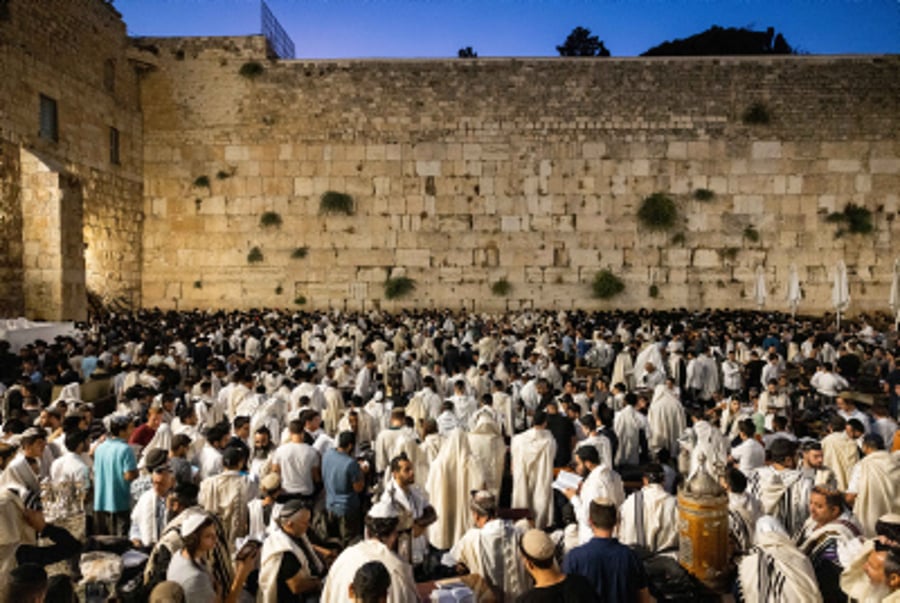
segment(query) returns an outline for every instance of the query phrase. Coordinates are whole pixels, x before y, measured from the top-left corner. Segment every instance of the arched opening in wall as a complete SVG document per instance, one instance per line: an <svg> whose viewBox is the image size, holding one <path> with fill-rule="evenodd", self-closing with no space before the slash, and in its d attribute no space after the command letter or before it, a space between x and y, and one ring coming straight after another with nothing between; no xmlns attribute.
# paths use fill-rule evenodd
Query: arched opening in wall
<svg viewBox="0 0 900 603"><path fill-rule="evenodd" d="M23 147L20 151L21 197L23 252L22 256L25 317L53 321L86 319L87 311L83 225L83 188L79 179L65 171L60 164Z"/></svg>

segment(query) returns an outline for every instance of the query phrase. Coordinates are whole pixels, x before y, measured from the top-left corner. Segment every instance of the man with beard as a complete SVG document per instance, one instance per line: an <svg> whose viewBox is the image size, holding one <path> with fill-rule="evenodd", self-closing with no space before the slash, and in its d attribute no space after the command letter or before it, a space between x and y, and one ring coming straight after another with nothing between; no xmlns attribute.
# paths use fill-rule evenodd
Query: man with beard
<svg viewBox="0 0 900 603"><path fill-rule="evenodd" d="M250 473L259 478L265 475L270 471L271 463L271 456L276 447L271 440L271 433L268 427L263 426L256 429L253 436L253 449L249 469Z"/></svg>
<svg viewBox="0 0 900 603"><path fill-rule="evenodd" d="M801 447L802 451L802 460L800 470L809 478L813 480L814 485L826 485L832 488L836 488L836 480L834 472L830 469L824 466L824 456L821 443L813 440L804 442Z"/></svg>
<svg viewBox="0 0 900 603"><path fill-rule="evenodd" d="M409 562L415 567L423 562L427 553L428 543L426 528L437 519L435 510L429 503L427 493L416 485L414 465L404 452L390 460L391 477L386 486L381 501L392 505L399 514L398 542L397 549L399 557Z"/></svg>
<svg viewBox="0 0 900 603"><path fill-rule="evenodd" d="M578 526L579 538L579 544L584 544L592 538L593 534L592 527L590 523L590 509L593 499L602 498L612 501L618 507L625 501L625 494L621 478L616 472L610 469L608 463L601 463L597 449L592 446L582 446L575 451L576 465L576 473L583 478L578 490L572 489L565 489L564 494L569 500L574 510Z"/></svg>

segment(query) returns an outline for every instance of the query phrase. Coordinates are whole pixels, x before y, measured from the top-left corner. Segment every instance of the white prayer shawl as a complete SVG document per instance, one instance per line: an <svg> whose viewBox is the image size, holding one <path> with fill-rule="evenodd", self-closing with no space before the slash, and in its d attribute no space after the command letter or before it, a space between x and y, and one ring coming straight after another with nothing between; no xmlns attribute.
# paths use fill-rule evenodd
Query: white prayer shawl
<svg viewBox="0 0 900 603"><path fill-rule="evenodd" d="M421 483L427 483L429 468L436 460L445 439L444 436L438 433L434 433L426 436L419 446L418 461L419 464L416 470L416 479Z"/></svg>
<svg viewBox="0 0 900 603"><path fill-rule="evenodd" d="M516 508L531 509L535 515L535 527L542 529L553 523L553 498L552 494L553 470L553 462L556 452L556 443L551 433L545 429L532 428L513 437L510 443L513 487L512 496L512 506Z"/></svg>
<svg viewBox="0 0 900 603"><path fill-rule="evenodd" d="M414 420L414 424L417 431L421 429L423 422L430 417L429 410L421 391L412 396L405 408L406 416L410 417Z"/></svg>
<svg viewBox="0 0 900 603"><path fill-rule="evenodd" d="M493 408L497 416L505 435L510 437L515 433L514 426L514 415L512 397L508 394L501 391L497 391L493 393Z"/></svg>
<svg viewBox="0 0 900 603"><path fill-rule="evenodd" d="M524 567L518 545L522 533L512 521L499 519L494 519L489 521L480 529L474 527L468 530L447 554L453 563L460 563L466 566L470 572L480 575L493 587L502 591L502 601L513 601L530 587L531 581Z"/></svg>
<svg viewBox="0 0 900 603"><path fill-rule="evenodd" d="M208 512L217 516L223 525L229 545L233 546L236 539L246 536L249 532L249 517L248 506L253 494L246 478L238 472L232 470L228 470L220 474L203 480L200 485L198 501Z"/></svg>
<svg viewBox="0 0 900 603"><path fill-rule="evenodd" d="M651 451L656 451L667 448L672 458L677 458L679 444L678 439L686 427L685 413L682 404L674 394L663 385L656 388L654 395L649 407L648 418L650 425L650 433L649 442Z"/></svg>
<svg viewBox="0 0 900 603"><path fill-rule="evenodd" d="M131 522L137 524L141 541L144 546L151 546L155 545L162 530L166 526L160 526L158 522L158 518L156 510L157 503L159 498L154 490L150 489L142 493L134 507L131 514Z"/></svg>
<svg viewBox="0 0 900 603"><path fill-rule="evenodd" d="M854 505L854 513L859 521L865 536L871 538L875 536L875 524L882 515L900 512L900 463L887 451L882 450L870 453L859 462L859 476L858 493Z"/></svg>
<svg viewBox="0 0 900 603"><path fill-rule="evenodd" d="M401 560L379 540L368 539L346 549L339 555L330 569L328 574L320 600L321 603L346 603L349 598L349 587L352 582L356 572L361 566L370 561L379 561L385 565L391 577L386 603L418 603L419 600L411 566Z"/></svg>
<svg viewBox="0 0 900 603"><path fill-rule="evenodd" d="M872 583L865 570L869 554L874 550L874 540L867 540L863 542L853 542L843 549L849 559L840 577L840 588L846 595L857 603L886 603L891 600L889 588L885 585L877 585Z"/></svg>
<svg viewBox="0 0 900 603"><path fill-rule="evenodd" d="M21 489L25 489L33 493L40 493L41 489L39 479L39 475L34 472L28 463L24 454L20 451L7 466L0 478L0 484L7 486L12 486Z"/></svg>
<svg viewBox="0 0 900 603"><path fill-rule="evenodd" d="M823 464L834 471L838 489L846 492L852 467L859 461L859 455L857 445L844 431L830 434L822 439Z"/></svg>
<svg viewBox="0 0 900 603"><path fill-rule="evenodd" d="M652 341L647 343L637 356L634 365L634 371L635 383L640 387L645 386L645 378L648 374L646 368L647 362L652 363L656 370L662 371L664 376L666 368L658 346L656 342Z"/></svg>
<svg viewBox="0 0 900 603"><path fill-rule="evenodd" d="M594 536L589 522L591 501L600 497L608 499L614 502L617 508L625 502L625 494L622 480L616 472L597 465L582 482L579 493L572 497L570 501L576 516L579 534L579 544L584 544Z"/></svg>
<svg viewBox="0 0 900 603"><path fill-rule="evenodd" d="M594 433L577 444L575 448L576 451L583 446L588 445L592 445L597 450L599 457L599 465L609 469L613 468L612 448L611 443L608 437Z"/></svg>
<svg viewBox="0 0 900 603"><path fill-rule="evenodd" d="M259 591L257 600L261 603L278 603L277 592L277 580L282 558L286 552L292 553L300 563L303 576L307 579L313 575L310 567L309 561L301 548L292 537L279 528L274 530L264 541L260 556ZM318 559L314 559L316 575L320 575L324 569L320 564ZM308 551L314 551L305 534L301 537L305 542Z"/></svg>
<svg viewBox="0 0 900 603"><path fill-rule="evenodd" d="M729 492L728 496L729 500L729 529L735 549L733 554L738 555L746 553L754 543L754 538L756 522L762 514L761 503L746 492L738 494Z"/></svg>
<svg viewBox="0 0 900 603"><path fill-rule="evenodd" d="M428 540L426 533L414 538L411 533L414 520L421 518L429 504L429 498L425 491L413 484L405 490L400 488L395 479L391 478L385 483L385 488L380 501L392 504L397 509L400 516L399 529L401 533L398 540L397 549L398 556L402 559L410 561L413 565L417 565L424 560L428 547Z"/></svg>
<svg viewBox="0 0 900 603"><path fill-rule="evenodd" d="M386 472L392 459L399 454L401 446L398 446L398 442L408 436L408 429L404 427L395 427L381 431L376 438L374 449L375 455L376 469L377 473Z"/></svg>
<svg viewBox="0 0 900 603"><path fill-rule="evenodd" d="M758 535L757 542L749 554L740 559L738 568L740 588L744 601L755 603L818 603L823 601L811 562L791 541L786 535L775 532L766 532Z"/></svg>
<svg viewBox="0 0 900 603"><path fill-rule="evenodd" d="M4 486L0 488L0 593L5 593L7 581L11 571L17 567L15 552L21 544L36 544L36 534L24 521L24 506L22 497L24 493L21 488L11 488Z"/></svg>
<svg viewBox="0 0 900 603"><path fill-rule="evenodd" d="M623 383L626 387L628 391L632 391L635 386L634 367L629 350L623 349L616 357L613 370L611 382L614 385L618 383Z"/></svg>
<svg viewBox="0 0 900 603"><path fill-rule="evenodd" d="M802 527L809 515L809 497L814 484L800 469L786 469L779 471L773 466L764 466L752 471L748 480L748 493L760 501L763 514L770 515L781 522L788 533L793 534Z"/></svg>
<svg viewBox="0 0 900 603"><path fill-rule="evenodd" d="M364 444L372 444L376 438L378 432L374 420L369 413L361 408L354 408L347 411L341 419L338 426L338 432L347 431L351 431L351 427L349 422L348 413L352 410L356 410L358 421L358 429L356 433L357 443L357 447L361 447Z"/></svg>
<svg viewBox="0 0 900 603"><path fill-rule="evenodd" d="M498 497L503 474L505 446L499 424L487 415L482 415L468 435L469 444L473 455L481 470L485 483L485 488Z"/></svg>
<svg viewBox="0 0 900 603"><path fill-rule="evenodd" d="M141 455L155 448L159 448L167 452L171 449L172 433L171 427L168 423L162 422L147 445L141 450Z"/></svg>
<svg viewBox="0 0 900 603"><path fill-rule="evenodd" d="M270 521L266 524L262 498L256 498L248 503L249 525L248 536L263 542L270 532L276 528L274 520L277 509L281 506L277 503L273 503L273 510L270 516Z"/></svg>
<svg viewBox="0 0 900 603"><path fill-rule="evenodd" d="M642 423L637 416L638 412L632 405L626 405L619 411L615 413L613 428L619 440L615 461L615 466L628 465L637 465L640 461L640 437L639 433Z"/></svg>
<svg viewBox="0 0 900 603"><path fill-rule="evenodd" d="M430 467L426 489L439 519L428 528L429 539L432 545L439 549L449 549L468 529L470 521L468 503L471 491L483 489L485 480L481 468L471 450L466 433L460 430L455 430L448 435L434 464Z"/></svg>
<svg viewBox="0 0 900 603"><path fill-rule="evenodd" d="M667 493L660 484L649 484L629 496L621 507L621 522L619 528L619 539L623 544L645 546L650 552L657 552L677 546L678 542L678 524L677 501L675 497Z"/></svg>

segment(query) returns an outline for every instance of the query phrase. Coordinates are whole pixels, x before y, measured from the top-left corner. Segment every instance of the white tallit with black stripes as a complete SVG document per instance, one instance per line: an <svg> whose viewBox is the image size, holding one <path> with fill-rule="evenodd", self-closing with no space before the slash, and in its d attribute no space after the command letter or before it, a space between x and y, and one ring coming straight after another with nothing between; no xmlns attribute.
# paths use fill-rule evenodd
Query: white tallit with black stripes
<svg viewBox="0 0 900 603"><path fill-rule="evenodd" d="M739 584L741 599L748 603L782 603L786 601L793 603L820 603L822 598L811 562L796 546L777 520L769 516L764 516L757 522L754 547L738 562Z"/></svg>

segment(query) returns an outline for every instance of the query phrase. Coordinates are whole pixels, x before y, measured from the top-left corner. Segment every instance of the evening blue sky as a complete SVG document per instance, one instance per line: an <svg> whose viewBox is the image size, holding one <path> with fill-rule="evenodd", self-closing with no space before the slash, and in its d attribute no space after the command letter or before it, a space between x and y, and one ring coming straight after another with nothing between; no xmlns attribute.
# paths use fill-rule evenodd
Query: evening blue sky
<svg viewBox="0 0 900 603"><path fill-rule="evenodd" d="M576 25L589 28L603 40L613 56L636 56L658 43L699 33L713 25L759 29L774 27L795 47L810 54L900 53L900 0L268 0L268 4L295 43L297 58L414 57L452 57L460 47L472 46L480 56L556 56L555 48ZM259 0L116 0L114 5L122 14L130 35L176 36L239 35L260 33Z"/></svg>

